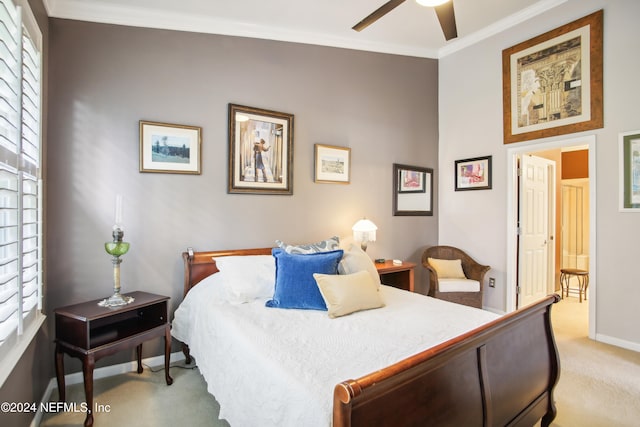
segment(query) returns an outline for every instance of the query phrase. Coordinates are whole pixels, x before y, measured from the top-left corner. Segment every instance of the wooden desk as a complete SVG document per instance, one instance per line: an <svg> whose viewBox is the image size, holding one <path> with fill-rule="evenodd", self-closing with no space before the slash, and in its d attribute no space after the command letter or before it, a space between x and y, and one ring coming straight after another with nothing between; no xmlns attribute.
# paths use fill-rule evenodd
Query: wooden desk
<svg viewBox="0 0 640 427"><path fill-rule="evenodd" d="M96 305L101 299L64 307L54 310L55 318L56 347L55 356L56 374L60 401L66 401L64 370L64 353L82 359L87 411L84 426L93 426L93 373L96 361L103 357L128 348L136 347L139 374L143 371L141 360L142 342L164 335L165 343L165 381L170 386L173 381L169 374L170 349L171 341L167 304L169 297L142 292L133 292L126 295L136 298L132 303L118 307L103 307Z"/></svg>
<svg viewBox="0 0 640 427"><path fill-rule="evenodd" d="M409 262L404 262L400 265L394 265L392 260L387 260L383 263L374 263L379 273L382 284L388 285L413 292L414 290L414 271L416 264Z"/></svg>

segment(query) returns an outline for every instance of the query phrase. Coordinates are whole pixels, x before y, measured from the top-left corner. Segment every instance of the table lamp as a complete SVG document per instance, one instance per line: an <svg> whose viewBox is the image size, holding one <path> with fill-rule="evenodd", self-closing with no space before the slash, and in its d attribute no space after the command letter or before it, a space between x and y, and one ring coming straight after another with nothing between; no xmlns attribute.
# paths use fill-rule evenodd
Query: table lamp
<svg viewBox="0 0 640 427"><path fill-rule="evenodd" d="M116 198L116 205L115 224L112 233L113 241L104 243L105 249L108 254L112 255L114 292L113 295L99 302L98 305L105 307L115 307L125 305L134 301L134 298L121 295L120 274L120 265L122 260L119 258L128 252L130 244L123 241L124 231L122 224L122 198L119 194Z"/></svg>
<svg viewBox="0 0 640 427"><path fill-rule="evenodd" d="M361 248L366 251L368 242L372 242L376 240L376 234L377 226L371 221L365 218L363 218L354 224L353 228L352 226L354 240L361 243Z"/></svg>

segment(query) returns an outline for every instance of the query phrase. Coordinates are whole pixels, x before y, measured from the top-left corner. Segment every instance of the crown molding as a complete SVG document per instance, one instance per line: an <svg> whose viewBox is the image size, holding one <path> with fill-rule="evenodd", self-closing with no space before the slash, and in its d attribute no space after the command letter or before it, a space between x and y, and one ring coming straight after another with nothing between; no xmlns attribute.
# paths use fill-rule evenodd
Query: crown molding
<svg viewBox="0 0 640 427"><path fill-rule="evenodd" d="M569 0L542 0L523 10L499 21L483 29L449 43L443 47L436 50L413 46L367 41L356 39L336 37L324 34L296 31L236 21L224 20L200 15L154 10L132 6L116 6L100 2L86 2L82 0L42 0L49 17L130 26L224 35L263 39L316 45L391 54L427 58L439 59L470 46L519 24L568 1Z"/></svg>
<svg viewBox="0 0 640 427"><path fill-rule="evenodd" d="M438 50L438 58L442 58L470 46L480 42L502 32L543 13L560 5L567 2L569 0L541 0L533 5L496 22L484 28L469 35L459 39L443 47Z"/></svg>
<svg viewBox="0 0 640 427"><path fill-rule="evenodd" d="M119 25L225 35L263 39L308 44L384 53L419 57L436 58L438 54L437 50L431 50L413 46L372 42L353 39L336 37L324 34L288 30L283 28L271 27L236 21L225 20L199 15L153 10L131 6L115 6L99 2L88 3L81 0L43 0L47 12L50 17Z"/></svg>

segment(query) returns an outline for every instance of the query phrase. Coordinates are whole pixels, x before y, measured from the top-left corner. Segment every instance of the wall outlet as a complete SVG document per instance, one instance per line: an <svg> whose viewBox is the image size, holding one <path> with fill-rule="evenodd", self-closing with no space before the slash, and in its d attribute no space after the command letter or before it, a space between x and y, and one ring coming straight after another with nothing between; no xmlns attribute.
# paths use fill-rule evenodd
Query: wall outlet
<svg viewBox="0 0 640 427"><path fill-rule="evenodd" d="M495 288L495 278L489 278L489 287L494 288Z"/></svg>

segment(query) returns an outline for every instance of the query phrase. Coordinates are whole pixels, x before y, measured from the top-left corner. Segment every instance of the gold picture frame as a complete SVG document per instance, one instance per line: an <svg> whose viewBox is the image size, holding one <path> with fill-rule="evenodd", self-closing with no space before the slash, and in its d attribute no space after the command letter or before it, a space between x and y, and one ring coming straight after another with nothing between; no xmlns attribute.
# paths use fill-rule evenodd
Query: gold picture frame
<svg viewBox="0 0 640 427"><path fill-rule="evenodd" d="M351 167L350 155L351 149L347 147L343 147L320 144L315 144L315 151L314 162L315 168L314 181L317 183L332 183L349 184Z"/></svg>
<svg viewBox="0 0 640 427"><path fill-rule="evenodd" d="M201 127L140 120L139 125L140 155L139 172L190 174L201 174Z"/></svg>
<svg viewBox="0 0 640 427"><path fill-rule="evenodd" d="M512 143L584 131L603 127L603 9L541 35L506 49L502 53L503 75L503 110L504 144Z"/></svg>
<svg viewBox="0 0 640 427"><path fill-rule="evenodd" d="M289 195L293 194L293 141L294 115L275 111L233 104L229 104L229 160L228 193Z"/></svg>

